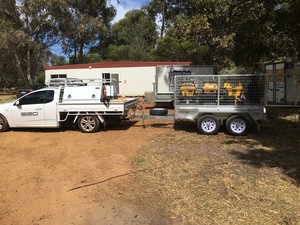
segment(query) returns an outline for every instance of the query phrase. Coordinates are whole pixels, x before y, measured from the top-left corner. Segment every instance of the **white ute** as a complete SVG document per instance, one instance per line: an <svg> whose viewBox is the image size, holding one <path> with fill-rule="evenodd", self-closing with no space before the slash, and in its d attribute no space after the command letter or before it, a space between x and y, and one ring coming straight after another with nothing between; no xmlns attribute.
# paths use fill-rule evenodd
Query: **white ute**
<svg viewBox="0 0 300 225"><path fill-rule="evenodd" d="M106 97L106 91L104 86L65 87L61 86L61 87L44 88L30 93L10 103L0 104L0 132L8 130L10 128L58 128L67 123L70 124L75 124L77 123L80 130L85 133L91 133L95 132L99 129L101 124L106 128L106 124L109 120L120 121L126 117L130 109L135 109L137 105L137 98L110 99Z"/></svg>

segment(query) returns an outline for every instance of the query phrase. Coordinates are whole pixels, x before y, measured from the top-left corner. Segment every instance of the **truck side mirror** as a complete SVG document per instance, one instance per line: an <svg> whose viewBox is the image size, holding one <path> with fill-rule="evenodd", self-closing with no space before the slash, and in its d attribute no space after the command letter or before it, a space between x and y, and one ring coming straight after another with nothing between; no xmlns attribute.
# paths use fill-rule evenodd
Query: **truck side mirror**
<svg viewBox="0 0 300 225"><path fill-rule="evenodd" d="M16 106L20 106L21 105L19 100L18 100L13 104Z"/></svg>

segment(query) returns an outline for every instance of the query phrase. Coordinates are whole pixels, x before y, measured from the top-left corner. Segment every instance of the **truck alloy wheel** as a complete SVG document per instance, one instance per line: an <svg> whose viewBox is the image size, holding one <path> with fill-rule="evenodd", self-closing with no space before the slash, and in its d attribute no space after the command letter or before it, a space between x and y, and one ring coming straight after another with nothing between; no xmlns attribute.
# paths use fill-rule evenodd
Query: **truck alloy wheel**
<svg viewBox="0 0 300 225"><path fill-rule="evenodd" d="M247 132L249 127L248 122L245 118L239 115L234 115L229 118L226 123L226 130L231 134L237 136L245 135Z"/></svg>
<svg viewBox="0 0 300 225"><path fill-rule="evenodd" d="M9 126L7 121L1 114L0 116L0 132L1 132L5 131L9 129Z"/></svg>
<svg viewBox="0 0 300 225"><path fill-rule="evenodd" d="M79 118L78 123L79 129L84 133L92 133L96 132L99 128L100 122L97 116L85 115L84 115Z"/></svg>
<svg viewBox="0 0 300 225"><path fill-rule="evenodd" d="M197 125L199 132L210 135L215 134L218 132L220 126L220 122L219 122L218 118L212 115L205 115L201 117L200 117L197 123Z"/></svg>

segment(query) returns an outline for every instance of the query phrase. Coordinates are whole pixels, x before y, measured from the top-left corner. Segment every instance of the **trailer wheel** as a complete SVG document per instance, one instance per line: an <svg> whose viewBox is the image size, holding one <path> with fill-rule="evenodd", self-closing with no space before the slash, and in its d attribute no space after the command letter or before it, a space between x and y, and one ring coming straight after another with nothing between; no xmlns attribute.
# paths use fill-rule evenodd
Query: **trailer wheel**
<svg viewBox="0 0 300 225"><path fill-rule="evenodd" d="M5 117L1 115L0 116L0 132L3 132L8 130L9 128L8 122L7 121Z"/></svg>
<svg viewBox="0 0 300 225"><path fill-rule="evenodd" d="M157 116L161 116L168 115L168 109L164 108L154 108L150 109L150 115Z"/></svg>
<svg viewBox="0 0 300 225"><path fill-rule="evenodd" d="M240 136L244 135L248 132L249 126L249 124L247 120L243 117L239 115L234 115L229 118L226 123L226 130L232 135L236 136Z"/></svg>
<svg viewBox="0 0 300 225"><path fill-rule="evenodd" d="M96 117L98 116L84 115L80 117L78 121L78 125L81 132L86 133L93 133L97 131L99 129L100 123L99 119Z"/></svg>
<svg viewBox="0 0 300 225"><path fill-rule="evenodd" d="M220 125L219 119L216 117L212 115L205 115L201 117L200 117L197 123L198 131L204 134L210 135L215 134L218 132Z"/></svg>

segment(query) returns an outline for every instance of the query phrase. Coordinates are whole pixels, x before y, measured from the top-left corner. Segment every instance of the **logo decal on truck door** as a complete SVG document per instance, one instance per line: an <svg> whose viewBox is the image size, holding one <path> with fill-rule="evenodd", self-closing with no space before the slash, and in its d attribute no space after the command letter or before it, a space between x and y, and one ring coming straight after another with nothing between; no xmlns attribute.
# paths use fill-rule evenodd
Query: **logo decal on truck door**
<svg viewBox="0 0 300 225"><path fill-rule="evenodd" d="M38 112L22 112L21 115L22 117L33 116L38 116Z"/></svg>

